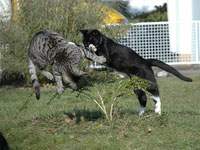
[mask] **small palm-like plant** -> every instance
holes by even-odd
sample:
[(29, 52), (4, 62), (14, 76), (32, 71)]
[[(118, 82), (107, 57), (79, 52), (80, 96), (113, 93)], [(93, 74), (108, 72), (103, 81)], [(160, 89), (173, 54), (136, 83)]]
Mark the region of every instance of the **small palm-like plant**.
[(110, 122), (114, 121), (113, 120), (114, 114), (115, 109), (116, 111), (116, 107), (119, 102), (119, 98), (125, 96), (130, 95), (133, 93), (133, 89), (141, 89), (145, 91), (148, 86), (148, 81), (142, 79), (137, 77), (131, 77), (133, 78), (120, 80), (119, 81), (107, 84), (100, 85), (95, 84), (93, 85), (95, 90), (93, 91), (83, 91), (82, 94), (95, 103), (99, 108), (105, 116), (106, 119)]

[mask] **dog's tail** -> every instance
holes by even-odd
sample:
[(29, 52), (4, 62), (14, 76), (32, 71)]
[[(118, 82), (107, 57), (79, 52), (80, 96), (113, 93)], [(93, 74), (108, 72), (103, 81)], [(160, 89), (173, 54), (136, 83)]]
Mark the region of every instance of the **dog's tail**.
[(30, 72), (32, 82), (36, 97), (39, 101), (40, 98), (40, 86), (36, 72), (36, 68), (34, 64), (30, 58), (29, 59), (29, 74)]
[(148, 65), (152, 66), (156, 66), (170, 73), (171, 73), (182, 80), (189, 82), (192, 82), (192, 79), (187, 77), (183, 75), (175, 69), (169, 65), (159, 60), (155, 59), (147, 59), (147, 61)]

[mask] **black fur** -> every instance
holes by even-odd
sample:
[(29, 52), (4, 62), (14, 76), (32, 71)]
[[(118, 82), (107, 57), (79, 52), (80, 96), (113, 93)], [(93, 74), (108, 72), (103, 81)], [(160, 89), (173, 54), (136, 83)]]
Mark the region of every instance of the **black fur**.
[(0, 150), (9, 150), (9, 148), (8, 144), (6, 140), (0, 131)]
[[(152, 68), (152, 66), (156, 66), (164, 70), (173, 74), (182, 80), (190, 82), (193, 80), (189, 78), (184, 76), (172, 67), (168, 65), (161, 61), (154, 59), (145, 59), (140, 56), (130, 48), (127, 47), (122, 45), (115, 42), (111, 39), (102, 34), (101, 32), (95, 29), (91, 29), (93, 30), (80, 30), (80, 31), (83, 35), (83, 42), (86, 48), (90, 45), (88, 44), (93, 44), (97, 49), (96, 54), (99, 56), (103, 56), (107, 59), (106, 65), (117, 70), (118, 71), (125, 73), (129, 76), (135, 75), (142, 78), (147, 80), (150, 81), (150, 86), (147, 90), (153, 95), (155, 96), (159, 96), (159, 92), (155, 77)], [(141, 105), (145, 107), (146, 105), (146, 93), (140, 90), (133, 91), (137, 96)]]

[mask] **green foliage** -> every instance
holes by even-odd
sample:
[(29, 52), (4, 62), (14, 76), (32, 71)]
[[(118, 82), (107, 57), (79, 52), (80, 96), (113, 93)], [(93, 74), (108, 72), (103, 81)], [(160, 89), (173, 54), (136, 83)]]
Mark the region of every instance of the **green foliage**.
[(21, 72), (26, 70), (27, 66), (27, 47), (28, 49), (27, 40), (28, 36), (26, 32), (18, 25), (11, 24), (8, 29), (7, 25), (1, 26), (0, 35), (0, 41), (2, 41), (2, 43), (7, 45), (9, 46), (5, 49), (2, 49), (1, 53), (2, 57), (1, 64), (2, 65), (1, 67), (6, 70), (12, 72)]
[(161, 6), (155, 6), (155, 10), (154, 10), (150, 12), (144, 12), (140, 14), (136, 14), (134, 17), (135, 21), (138, 22), (153, 22), (166, 21), (168, 20), (167, 11), (167, 4), (165, 3)]
[[(20, 0), (20, 8), (16, 15), (17, 17), (16, 19), (10, 22), (6, 22), (0, 19), (0, 42), (9, 46), (5, 49), (1, 49), (1, 53), (2, 57), (1, 62), (1, 67), (6, 70), (12, 72), (24, 72), (27, 78), (28, 69), (27, 66), (27, 51), (32, 35), (41, 30), (46, 29), (52, 30), (60, 33), (67, 39), (74, 42), (79, 43), (81, 42), (81, 35), (79, 32), (80, 29), (89, 28), (96, 28), (105, 31), (106, 35), (112, 37), (116, 37), (120, 33), (125, 33), (127, 28), (118, 26), (112, 28), (108, 27), (103, 27), (103, 22), (104, 12), (101, 11), (103, 6), (100, 1), (94, 0), (54, 0), (56, 1), (48, 0)], [(84, 62), (83, 65), (80, 66), (84, 66)]]
[(104, 3), (120, 12), (122, 14), (129, 20), (130, 20), (133, 15), (129, 10), (129, 5), (128, 7), (129, 2), (127, 1), (113, 1), (115, 2), (111, 1), (105, 1)]
[(168, 20), (167, 16), (167, 12), (163, 12), (155, 11), (156, 12), (148, 13), (142, 13), (142, 14), (135, 17), (135, 18), (137, 21), (138, 22), (152, 22), (167, 21)]
[(129, 21), (130, 22), (151, 22), (166, 21), (168, 20), (167, 13), (167, 5), (165, 2), (163, 5), (159, 6), (155, 6), (155, 10), (154, 10), (150, 12), (141, 12), (139, 11), (134, 13), (130, 11), (130, 9), (128, 5), (128, 2), (124, 1), (118, 1), (114, 2), (108, 1), (107, 3), (107, 1), (103, 3), (105, 3), (111, 7), (115, 9), (124, 15)]
[(131, 79), (121, 80), (119, 83), (120, 90), (123, 94), (128, 93), (132, 93), (132, 90), (135, 89), (139, 89), (145, 91), (146, 91), (147, 87), (148, 87), (149, 83), (148, 81), (140, 78), (136, 76), (132, 76), (134, 77), (129, 78)]
[[(0, 88), (0, 127), (1, 131), (5, 136), (12, 150), (99, 150), (132, 150), (136, 149), (143, 150), (147, 150), (151, 149), (156, 150), (200, 150), (200, 127), (200, 110), (199, 95), (200, 81), (200, 75), (193, 76), (195, 82), (189, 83), (183, 82), (174, 77), (162, 78), (157, 81), (160, 86), (160, 90), (163, 109), (162, 116), (155, 115), (153, 107), (154, 103), (149, 99), (147, 106), (147, 112), (142, 117), (138, 117), (137, 112), (139, 104), (137, 98), (133, 95), (119, 98), (118, 108), (118, 117), (113, 120), (112, 126), (103, 118), (100, 112), (92, 102), (88, 102), (84, 96), (76, 97), (77, 93), (67, 89), (60, 99), (56, 98), (48, 105), (49, 99), (53, 96), (54, 89), (41, 88), (41, 100), (37, 101), (34, 95), (29, 97), (33, 90), (29, 88), (20, 88), (6, 87)], [(104, 84), (108, 92), (110, 89), (109, 82), (98, 81), (100, 89)], [(27, 108), (19, 113), (19, 110), (28, 98), (30, 98)], [(94, 86), (88, 88), (93, 92)]]
[(19, 16), (20, 24), (26, 31), (30, 35), (42, 29), (50, 29), (56, 31), (60, 33), (65, 37), (75, 42), (80, 42), (80, 37), (79, 30), (85, 28), (99, 28), (102, 22), (102, 21), (104, 14), (99, 10), (101, 10), (101, 6), (99, 2), (95, 0), (79, 0), (81, 1), (74, 0), (76, 1), (68, 0), (58, 0), (54, 1), (50, 0), (46, 0), (42, 1), (38, 0), (22, 0), (20, 8), (20, 12)]
[(134, 89), (140, 89), (144, 91), (146, 91), (146, 90), (148, 86), (148, 81), (145, 80), (138, 77), (131, 77), (133, 78), (123, 79), (124, 80), (118, 79), (117, 81), (109, 83), (109, 85), (104, 85), (100, 87), (99, 86), (98, 84), (94, 84), (93, 87), (93, 91), (84, 91), (81, 93), (89, 99), (87, 100), (93, 101), (100, 109), (105, 116), (106, 119), (110, 122), (114, 121), (113, 120), (114, 115), (116, 115), (117, 106), (119, 98), (125, 96), (132, 95)]
[(104, 14), (100, 11), (101, 5), (98, 1), (94, 0), (82, 0), (78, 1), (66, 0), (54, 0), (56, 1), (48, 0), (20, 0), (20, 8), (17, 14), (16, 21), (6, 22), (0, 19), (0, 40), (2, 44), (8, 45), (8, 49), (1, 49), (2, 60), (1, 61), (3, 69), (10, 71), (18, 71), (27, 72), (27, 50), (31, 39), (33, 34), (43, 29), (49, 29), (60, 33), (66, 38), (72, 41), (77, 43), (81, 41), (81, 34), (79, 34), (79, 30), (85, 28), (100, 28)]
[(101, 32), (105, 34), (107, 36), (117, 41), (119, 40), (119, 37), (121, 37), (126, 34), (131, 26), (130, 24), (121, 24), (119, 25), (112, 25), (106, 26), (103, 28), (101, 28)]

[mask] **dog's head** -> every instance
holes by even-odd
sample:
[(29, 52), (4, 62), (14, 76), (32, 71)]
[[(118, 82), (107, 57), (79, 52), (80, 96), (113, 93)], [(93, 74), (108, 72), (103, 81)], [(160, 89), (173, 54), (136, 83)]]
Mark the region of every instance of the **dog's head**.
[(83, 35), (83, 43), (86, 48), (89, 48), (89, 45), (92, 44), (97, 48), (98, 47), (102, 44), (102, 37), (103, 39), (101, 32), (96, 29), (89, 29), (91, 30), (86, 29), (84, 30), (80, 30), (80, 31)]

